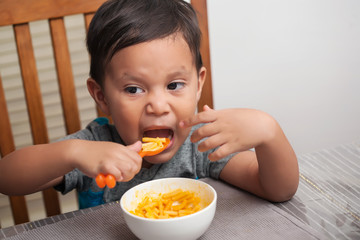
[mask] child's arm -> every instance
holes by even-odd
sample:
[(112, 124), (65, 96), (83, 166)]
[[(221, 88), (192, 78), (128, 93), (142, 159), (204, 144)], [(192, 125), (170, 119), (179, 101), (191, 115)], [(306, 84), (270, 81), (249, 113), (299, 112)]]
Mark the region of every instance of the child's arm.
[[(206, 151), (214, 148), (219, 147), (216, 151), (209, 155), (210, 161), (216, 161), (232, 153), (237, 153), (227, 164), (222, 171), (220, 175), (221, 179), (245, 190), (272, 201), (285, 201), (291, 198), (295, 193), (297, 189), (299, 178), (297, 159), (295, 153), (277, 122), (272, 117), (265, 113), (260, 111), (249, 109), (229, 109), (217, 111), (211, 109), (205, 105), (204, 111), (181, 123), (185, 127), (189, 127), (201, 123), (209, 123), (194, 132), (190, 139), (194, 142), (197, 142), (204, 138), (208, 138), (198, 145), (199, 151)], [(247, 150), (255, 147), (255, 152)]]
[(132, 145), (126, 147), (120, 144), (109, 142), (100, 142), (81, 140), (67, 140), (49, 144), (36, 145), (17, 150), (9, 154), (0, 160), (0, 192), (9, 195), (22, 195), (36, 192), (58, 184), (62, 181), (64, 175), (74, 169), (77, 168), (90, 177), (95, 178), (97, 174), (102, 173), (114, 175), (117, 181), (125, 181), (130, 179), (140, 170), (142, 160), (137, 152), (141, 149), (141, 145), (140, 141)]

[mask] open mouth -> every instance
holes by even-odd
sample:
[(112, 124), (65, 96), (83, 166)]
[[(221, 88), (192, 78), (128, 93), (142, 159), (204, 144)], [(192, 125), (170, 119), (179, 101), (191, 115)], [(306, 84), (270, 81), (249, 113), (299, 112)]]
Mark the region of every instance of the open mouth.
[(174, 134), (173, 130), (169, 129), (154, 129), (150, 130), (147, 130), (143, 133), (143, 137), (147, 137), (156, 138), (156, 137), (163, 138), (169, 138), (170, 140), (172, 139)]

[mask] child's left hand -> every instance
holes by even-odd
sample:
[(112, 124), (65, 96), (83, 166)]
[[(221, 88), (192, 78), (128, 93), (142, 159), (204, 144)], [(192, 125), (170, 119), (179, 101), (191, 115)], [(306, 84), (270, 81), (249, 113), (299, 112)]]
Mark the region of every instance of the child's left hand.
[[(212, 161), (217, 161), (231, 154), (236, 153), (227, 163), (221, 172), (219, 177), (223, 180), (233, 185), (259, 196), (272, 201), (279, 202), (285, 201), (289, 199), (295, 194), (299, 180), (299, 174), (296, 156), (290, 144), (276, 120), (266, 113), (257, 110), (249, 109), (234, 109), (214, 110), (204, 105), (204, 111), (180, 122), (179, 125), (183, 127), (191, 127), (198, 124), (204, 123), (205, 125), (194, 131), (191, 137), (191, 142), (198, 142), (204, 140), (198, 144), (198, 150), (202, 152), (218, 148), (207, 157)], [(255, 151), (246, 151), (254, 147)]]
[(219, 148), (208, 156), (211, 161), (216, 161), (230, 154), (255, 148), (271, 139), (274, 135), (277, 128), (277, 123), (272, 117), (265, 113), (257, 110), (249, 109), (234, 109), (214, 110), (205, 105), (203, 109), (204, 111), (197, 114), (190, 118), (180, 122), (180, 126), (185, 127), (191, 127), (198, 124), (207, 123), (207, 124), (194, 131), (191, 137), (191, 142), (197, 142), (205, 138), (208, 138), (199, 144), (198, 149), (199, 151), (204, 152), (219, 147)]

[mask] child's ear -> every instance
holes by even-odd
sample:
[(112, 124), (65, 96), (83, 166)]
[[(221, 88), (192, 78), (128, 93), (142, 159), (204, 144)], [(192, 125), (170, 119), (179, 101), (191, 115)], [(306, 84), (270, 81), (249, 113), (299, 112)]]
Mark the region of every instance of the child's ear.
[(97, 104), (100, 109), (107, 115), (111, 115), (110, 114), (106, 98), (105, 97), (102, 87), (94, 80), (95, 79), (90, 78), (87, 81), (87, 87), (90, 94)]
[(197, 98), (197, 102), (198, 102), (201, 96), (202, 90), (206, 77), (206, 69), (205, 67), (201, 67), (201, 68), (198, 75), (198, 83)]

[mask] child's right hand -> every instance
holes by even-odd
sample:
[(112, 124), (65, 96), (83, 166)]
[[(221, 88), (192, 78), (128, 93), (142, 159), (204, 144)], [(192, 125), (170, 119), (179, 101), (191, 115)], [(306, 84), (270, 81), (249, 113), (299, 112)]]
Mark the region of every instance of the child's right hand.
[(140, 171), (142, 163), (142, 159), (138, 153), (141, 149), (141, 142), (138, 141), (131, 145), (125, 146), (120, 144), (109, 142), (100, 142), (79, 140), (74, 145), (75, 167), (88, 176), (94, 178), (100, 173), (107, 174), (112, 174), (117, 182), (126, 181), (130, 180)]

